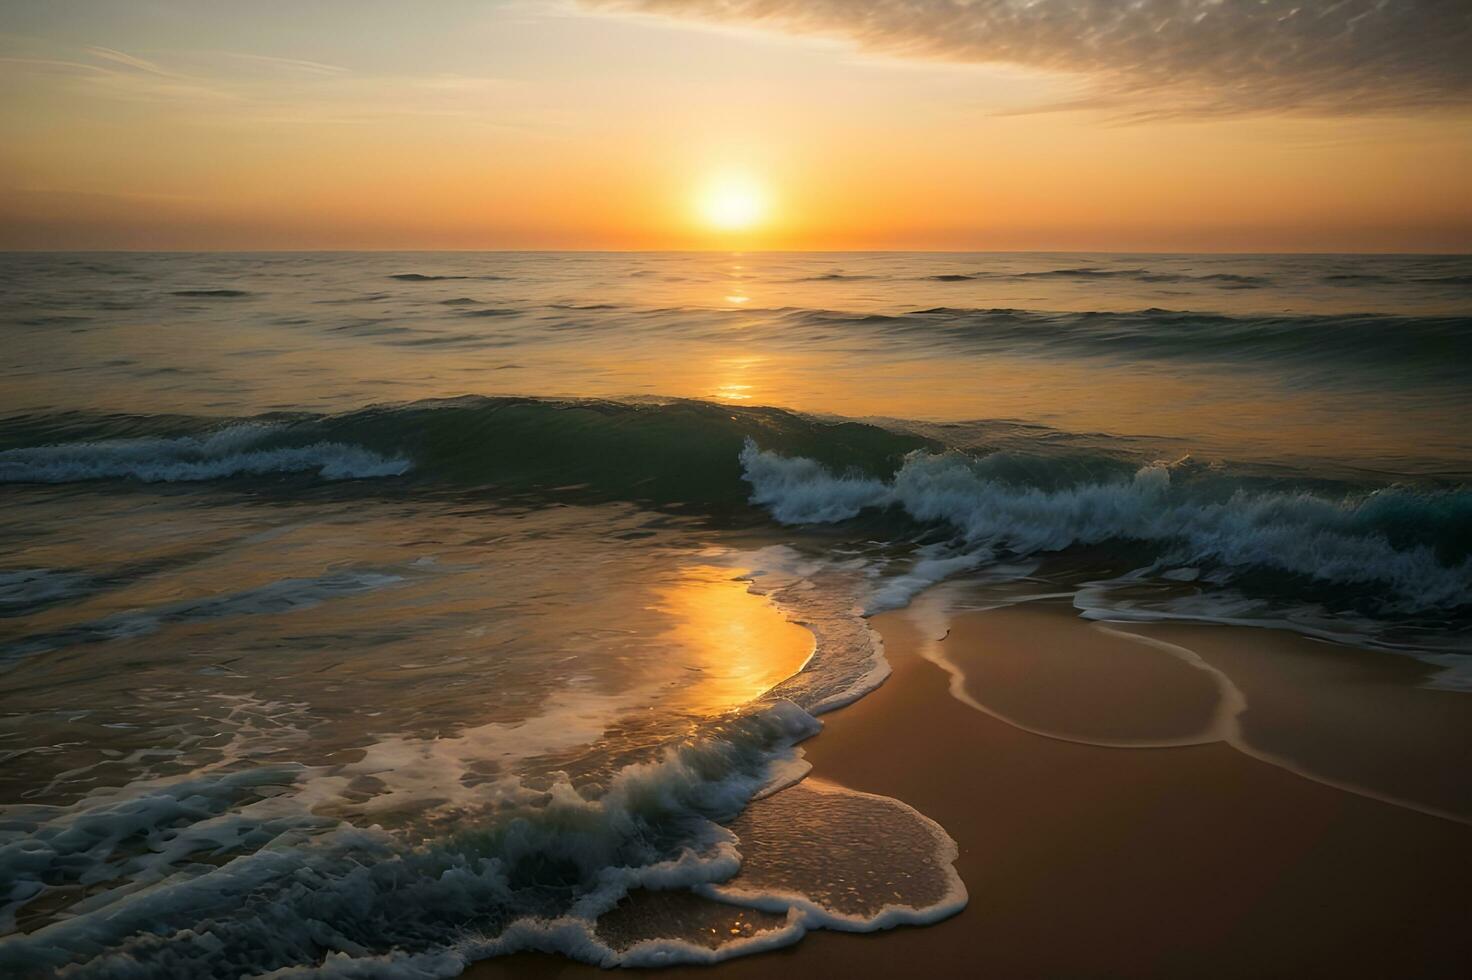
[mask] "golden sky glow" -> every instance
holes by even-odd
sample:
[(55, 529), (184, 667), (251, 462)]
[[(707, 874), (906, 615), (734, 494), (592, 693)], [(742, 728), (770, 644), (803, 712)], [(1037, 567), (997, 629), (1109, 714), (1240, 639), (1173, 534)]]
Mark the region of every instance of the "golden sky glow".
[(1372, 113), (1324, 105), (1322, 93), (1300, 96), (1313, 112), (1273, 104), (1215, 105), (1199, 93), (1265, 89), (1191, 73), (1191, 101), (1160, 115), (1081, 93), (1086, 76), (1066, 69), (1071, 47), (1017, 66), (966, 50), (916, 55), (926, 37), (863, 44), (846, 37), (840, 3), (799, 8), (830, 12), (795, 24), (701, 19), (703, 4), (514, 2), (247, 4), (165, 2), (138, 5), (97, 2), (4, 5), (0, 20), (0, 248), (701, 248), (1177, 250), (1464, 250), (1472, 245), (1472, 117), (1455, 96), (1421, 106), (1443, 81), (1435, 74)]

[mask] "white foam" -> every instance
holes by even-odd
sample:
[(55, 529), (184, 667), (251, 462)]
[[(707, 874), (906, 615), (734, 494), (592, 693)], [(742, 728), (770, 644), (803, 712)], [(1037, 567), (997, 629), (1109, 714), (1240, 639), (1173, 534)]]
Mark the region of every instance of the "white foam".
[(748, 438), (740, 455), (746, 478), (753, 486), (752, 501), (768, 507), (778, 521), (790, 524), (829, 523), (851, 518), (867, 508), (885, 506), (893, 500), (892, 490), (880, 481), (859, 476), (834, 477), (821, 464), (803, 457), (787, 457), (760, 450), (754, 441)]

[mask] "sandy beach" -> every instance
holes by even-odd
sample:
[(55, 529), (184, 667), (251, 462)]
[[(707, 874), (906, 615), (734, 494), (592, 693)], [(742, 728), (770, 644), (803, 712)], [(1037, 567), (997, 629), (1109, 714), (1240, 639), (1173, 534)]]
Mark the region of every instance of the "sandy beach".
[[(1461, 977), (1472, 953), (1472, 832), (1468, 825), (1316, 782), (1219, 741), (1162, 748), (1106, 747), (1039, 734), (964, 704), (950, 693), (948, 673), (922, 656), (927, 640), (913, 615), (900, 611), (875, 618), (895, 672), (881, 688), (857, 704), (826, 716), (824, 731), (805, 745), (814, 776), (862, 791), (899, 798), (941, 824), (960, 846), (957, 868), (971, 896), (965, 911), (937, 925), (864, 935), (817, 932), (788, 949), (709, 967), (724, 977), (917, 975), (1025, 977)], [(1125, 682), (1089, 697), (1090, 663), (1109, 655), (1110, 636), (1062, 606), (1038, 605), (959, 615), (942, 645), (957, 664), (990, 652), (987, 679), (1011, 713), (1034, 712), (1036, 724), (1075, 725), (1073, 736), (1186, 740), (1198, 722), (1221, 723), (1197, 673), (1144, 657), (1127, 670)], [(1409, 686), (1428, 671), (1415, 660), (1321, 645), (1318, 656), (1362, 672), (1357, 685), (1399, 683), (1416, 704), (1396, 731), (1461, 739), (1456, 713), (1427, 707), (1457, 695)], [(1278, 657), (1308, 641), (1272, 630), (1174, 626), (1132, 628), (1159, 639), (1250, 661), (1256, 650)], [(570, 977), (594, 972), (557, 956), (522, 955), (474, 966), (468, 977)], [(1304, 738), (1293, 743), (1314, 766), (1328, 748), (1309, 714), (1352, 710), (1353, 683), (1342, 702), (1305, 706)], [(1455, 806), (1460, 780), (1446, 780), (1440, 769), (1404, 776), (1402, 790)], [(1343, 744), (1343, 776), (1386, 773), (1372, 753)], [(1014, 659), (1047, 648), (1030, 692)], [(1072, 669), (1084, 680), (1049, 701), (1038, 693)], [(1292, 705), (1277, 704), (1262, 724), (1292, 727)]]

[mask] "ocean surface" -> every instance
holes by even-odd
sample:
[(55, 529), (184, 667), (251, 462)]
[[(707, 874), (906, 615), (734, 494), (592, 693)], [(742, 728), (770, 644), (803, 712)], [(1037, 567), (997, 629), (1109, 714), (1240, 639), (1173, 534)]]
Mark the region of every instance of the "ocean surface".
[(946, 831), (901, 802), (806, 781), (800, 743), (889, 672), (870, 614), (903, 607), (940, 583), (996, 584), (1013, 594), (1070, 595), (1084, 619), (1265, 625), (1419, 661), (1432, 688), (1472, 690), (1472, 257), (981, 254), (0, 254), (0, 973), (9, 976), (453, 976), (471, 961), (534, 948), (609, 966), (709, 961), (784, 945), (819, 927), (864, 931), (953, 915), (967, 900)]

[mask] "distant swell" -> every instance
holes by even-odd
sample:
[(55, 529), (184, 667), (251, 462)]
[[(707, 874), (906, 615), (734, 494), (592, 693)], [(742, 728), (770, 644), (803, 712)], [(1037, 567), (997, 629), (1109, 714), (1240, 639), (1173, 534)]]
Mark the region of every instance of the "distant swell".
[(788, 338), (797, 330), (829, 331), (837, 327), (878, 335), (895, 344), (952, 347), (965, 354), (1032, 355), (1115, 359), (1133, 363), (1143, 359), (1195, 364), (1251, 365), (1272, 375), (1291, 372), (1296, 383), (1345, 385), (1344, 367), (1356, 369), (1355, 383), (1372, 378), (1397, 385), (1448, 384), (1466, 389), (1464, 364), (1472, 359), (1472, 319), (1466, 316), (1310, 315), (1266, 315), (1238, 316), (1154, 308), (1134, 311), (1048, 312), (1018, 309), (941, 306), (888, 315), (817, 309), (774, 310)]
[(476, 275), (443, 275), (412, 273), (390, 274), (389, 279), (407, 282), (429, 282), (455, 280), (501, 281), (507, 277), (492, 274)]
[(1227, 288), (1255, 288), (1270, 284), (1270, 280), (1258, 276), (1223, 273), (1195, 275), (1174, 273), (1156, 273), (1144, 268), (1114, 269), (1091, 267), (1078, 267), (1016, 273), (992, 273), (986, 272), (937, 274), (926, 277), (929, 281), (944, 282), (957, 282), (979, 280), (1093, 280), (1122, 279), (1148, 283), (1205, 283)]

